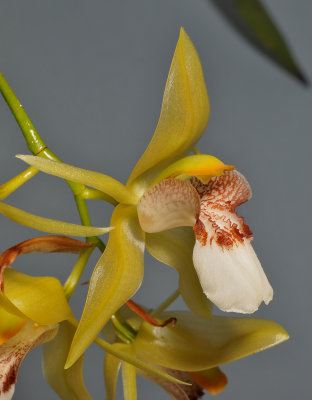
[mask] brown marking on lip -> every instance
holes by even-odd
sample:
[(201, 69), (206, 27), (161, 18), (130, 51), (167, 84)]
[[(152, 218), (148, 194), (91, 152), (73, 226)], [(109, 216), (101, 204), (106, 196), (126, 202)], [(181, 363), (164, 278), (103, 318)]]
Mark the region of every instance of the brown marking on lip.
[(251, 190), (247, 181), (242, 174), (237, 171), (226, 171), (220, 176), (212, 177), (208, 183), (204, 184), (194, 176), (190, 181), (197, 191), (201, 199), (201, 212), (194, 229), (197, 239), (204, 246), (207, 242), (207, 238), (209, 235), (209, 243), (211, 246), (214, 242), (221, 247), (229, 250), (234, 246), (244, 242), (247, 239), (251, 240), (252, 233), (248, 225), (244, 223), (244, 218), (237, 215), (235, 208), (248, 200), (251, 196)]
[(17, 379), (17, 369), (16, 365), (12, 365), (6, 375), (6, 378), (3, 384), (2, 390), (4, 394), (5, 393), (9, 391), (11, 387), (11, 386), (15, 384)]
[(194, 226), (193, 227), (194, 232), (196, 236), (196, 239), (203, 245), (201, 246), (205, 246), (207, 242), (208, 234), (205, 228), (205, 226), (203, 222), (199, 219), (198, 218)]

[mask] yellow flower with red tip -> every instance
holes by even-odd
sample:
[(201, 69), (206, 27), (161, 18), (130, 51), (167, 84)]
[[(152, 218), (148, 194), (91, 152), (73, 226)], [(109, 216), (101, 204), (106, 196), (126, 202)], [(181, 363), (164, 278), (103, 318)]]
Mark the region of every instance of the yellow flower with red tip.
[[(19, 156), (22, 160), (47, 173), (90, 186), (104, 193), (118, 203), (112, 215), (111, 224), (115, 229), (110, 233), (107, 248), (94, 269), (83, 314), (72, 343), (66, 367), (71, 366), (83, 353), (110, 318), (139, 288), (143, 278), (143, 254), (145, 245), (153, 256), (177, 269), (180, 276), (180, 291), (185, 301), (193, 312), (206, 318), (211, 317), (210, 300), (223, 310), (247, 313), (254, 312), (262, 301), (270, 302), (273, 291), (250, 244), (250, 234), (243, 221), (234, 211), (235, 207), (248, 199), (248, 182), (230, 166), (210, 155), (187, 156), (203, 133), (209, 118), (209, 102), (199, 58), (195, 48), (182, 28), (180, 37), (174, 54), (165, 89), (160, 117), (152, 140), (134, 168), (126, 185), (122, 184), (109, 176), (75, 167), (62, 163), (31, 156)], [(201, 183), (194, 179), (186, 180), (195, 175)]]

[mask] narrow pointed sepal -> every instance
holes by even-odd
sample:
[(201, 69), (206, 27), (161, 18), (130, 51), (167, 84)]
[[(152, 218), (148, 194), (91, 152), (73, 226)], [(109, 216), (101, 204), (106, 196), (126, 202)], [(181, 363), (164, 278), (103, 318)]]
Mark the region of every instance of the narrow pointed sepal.
[(210, 107), (201, 65), (197, 52), (193, 44), (183, 28), (181, 28), (180, 35), (175, 51), (171, 65), (164, 93), (160, 117), (153, 137), (147, 148), (136, 165), (128, 181), (128, 185), (137, 185), (145, 186), (151, 184), (160, 171), (178, 159), (186, 156), (201, 136), (208, 122)]
[(110, 176), (100, 173), (83, 169), (61, 162), (40, 158), (42, 157), (27, 155), (16, 155), (16, 157), (40, 170), (41, 171), (64, 179), (80, 183), (97, 189), (110, 196), (117, 201), (130, 204), (135, 204), (137, 200), (135, 195), (121, 183)]
[(46, 218), (35, 215), (22, 210), (4, 203), (0, 201), (0, 213), (1, 213), (12, 221), (25, 226), (45, 232), (57, 234), (86, 237), (91, 236), (98, 236), (111, 231), (114, 227), (101, 228), (99, 227), (85, 226), (64, 222)]
[(129, 298), (133, 296), (140, 286), (143, 278), (143, 267), (144, 235), (139, 225), (137, 217), (136, 208), (132, 206), (118, 205), (114, 211), (111, 222), (114, 224), (115, 228), (110, 234), (108, 243), (105, 251), (101, 257), (94, 270), (91, 278), (88, 295), (82, 317), (73, 340), (72, 345), (67, 362), (67, 366), (71, 366), (81, 355), (94, 339), (111, 317)]
[(14, 391), (14, 386), (17, 380), (17, 376), (20, 365), (27, 353), (35, 347), (53, 338), (57, 332), (58, 325), (38, 326), (30, 322), (28, 322), (18, 333), (0, 347), (0, 400), (9, 400), (12, 398)]

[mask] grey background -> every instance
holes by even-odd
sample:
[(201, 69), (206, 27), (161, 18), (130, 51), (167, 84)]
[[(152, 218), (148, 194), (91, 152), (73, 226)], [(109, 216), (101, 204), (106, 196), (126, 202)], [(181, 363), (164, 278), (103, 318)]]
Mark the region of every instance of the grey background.
[[(256, 317), (272, 319), (283, 325), (291, 335), (291, 340), (275, 348), (224, 366), (229, 379), (228, 386), (219, 399), (308, 399), (310, 390), (311, 350), (311, 160), (312, 94), (254, 50), (229, 27), (208, 0), (192, 0), (73, 1), (11, 0), (0, 4), (0, 69), (15, 90), (45, 141), (64, 161), (111, 175), (124, 182), (152, 136), (159, 116), (162, 94), (180, 26), (184, 26), (197, 48), (201, 58), (211, 103), (211, 117), (207, 130), (199, 144), (202, 151), (219, 157), (227, 163), (233, 164), (246, 175), (253, 189), (254, 198), (240, 209), (255, 235), (254, 245), (275, 292), (274, 300), (268, 307), (262, 306)], [(61, 180), (40, 174), (5, 201), (11, 204), (40, 215), (78, 223), (79, 221), (70, 191)], [(312, 80), (311, 25), (312, 2), (306, 0), (272, 0), (266, 1), (293, 49), (304, 70)], [(22, 136), (4, 101), (0, 99), (1, 161), (0, 182), (4, 182), (25, 167), (13, 157), (17, 153), (28, 153)], [(145, 281), (135, 299), (153, 307), (176, 286), (177, 277), (174, 271), (147, 258)], [(40, 350), (36, 349), (28, 356), (21, 369), (14, 399), (57, 399), (40, 375)], [(64, 281), (76, 256), (72, 255), (26, 256), (15, 263), (16, 268), (31, 274), (55, 275)], [(102, 373), (103, 353), (96, 346), (87, 352), (85, 374), (87, 385), (94, 399), (104, 399), (104, 389)], [(39, 233), (21, 227), (1, 217), (1, 250)], [(108, 226), (112, 208), (98, 201), (89, 202), (93, 224)], [(167, 395), (154, 385), (139, 379), (139, 399), (168, 399)], [(73, 299), (73, 306), (78, 316), (88, 288), (81, 287)], [(98, 257), (98, 252), (86, 270), (83, 279), (87, 280)], [(180, 300), (173, 307), (184, 307)], [(123, 398), (121, 388), (117, 399)]]

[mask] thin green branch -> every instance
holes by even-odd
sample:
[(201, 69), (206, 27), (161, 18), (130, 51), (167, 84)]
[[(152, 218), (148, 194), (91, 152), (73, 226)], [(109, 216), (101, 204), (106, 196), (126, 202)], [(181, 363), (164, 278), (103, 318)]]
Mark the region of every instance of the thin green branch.
[(93, 247), (82, 250), (72, 270), (63, 287), (65, 295), (68, 301), (69, 300), (73, 293), (79, 281), (85, 267), (94, 249)]
[[(56, 161), (61, 161), (45, 144), (17, 97), (2, 74), (0, 72), (0, 90), (4, 98), (12, 112), (23, 134), (29, 149), (33, 154), (41, 157)], [(82, 195), (82, 194), (86, 189), (84, 185), (71, 181), (67, 181), (75, 197), (75, 200), (82, 224), (87, 226), (91, 226), (91, 223), (86, 203)], [(97, 237), (89, 237), (86, 241), (92, 243), (96, 246), (103, 252), (105, 248), (105, 243)], [(19, 178), (15, 176), (16, 180), (12, 187), (13, 189), (19, 187), (25, 181), (22, 177), (18, 187), (17, 182)], [(32, 172), (33, 176), (36, 172)]]
[(1, 185), (0, 186), (0, 200), (2, 200), (8, 196), (22, 185), (25, 183), (39, 172), (40, 171), (31, 166), (5, 183)]
[(119, 203), (117, 201), (110, 196), (96, 189), (85, 188), (84, 192), (82, 193), (82, 197), (87, 200), (103, 200), (107, 202), (108, 202), (114, 206), (115, 206)]

